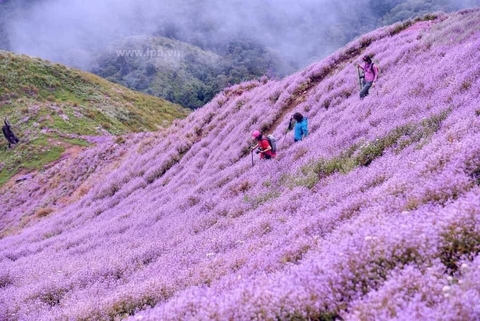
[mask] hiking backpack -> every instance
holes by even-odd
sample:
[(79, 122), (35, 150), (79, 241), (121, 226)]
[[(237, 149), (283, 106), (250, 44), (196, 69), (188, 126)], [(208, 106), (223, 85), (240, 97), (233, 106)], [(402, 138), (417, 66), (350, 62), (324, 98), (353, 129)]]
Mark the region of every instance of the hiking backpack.
[[(380, 72), (380, 69), (377, 64), (376, 65), (373, 61), (370, 68), (373, 74), (374, 73), (376, 75), (377, 79)], [(374, 69), (374, 65), (377, 69), (377, 72), (375, 73)]]
[(271, 134), (268, 134), (266, 138), (269, 144), (270, 144), (271, 150), (272, 152), (276, 153), (277, 149), (277, 142), (275, 137)]

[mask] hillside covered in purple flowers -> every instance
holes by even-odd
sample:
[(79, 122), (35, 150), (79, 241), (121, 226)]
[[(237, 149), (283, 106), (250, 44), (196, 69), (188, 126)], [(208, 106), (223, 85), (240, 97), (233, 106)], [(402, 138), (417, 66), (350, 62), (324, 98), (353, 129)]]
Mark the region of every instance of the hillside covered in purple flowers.
[[(264, 79), (235, 85), (215, 97), (209, 104), (163, 130), (151, 133), (129, 134), (120, 139), (108, 136), (95, 138), (95, 145), (34, 175), (30, 179), (0, 190), (0, 320), (438, 320), (480, 320), (480, 8), (447, 15), (441, 14), (382, 28), (359, 38), (327, 58), (283, 80)], [(251, 132), (259, 128), (278, 137), (278, 158), (272, 161), (251, 160), (249, 150)], [(366, 54), (371, 54), (380, 70), (380, 78), (368, 97), (360, 101), (355, 64)], [(308, 116), (310, 133), (304, 141), (293, 143), (292, 132), (285, 133), (290, 116), (296, 111)]]

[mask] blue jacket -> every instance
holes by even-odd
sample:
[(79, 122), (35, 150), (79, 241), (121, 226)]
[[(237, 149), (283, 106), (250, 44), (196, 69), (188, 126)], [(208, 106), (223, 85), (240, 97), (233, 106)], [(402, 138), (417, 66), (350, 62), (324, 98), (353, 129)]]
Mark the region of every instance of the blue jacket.
[(295, 124), (294, 133), (294, 142), (299, 141), (306, 137), (308, 134), (308, 120), (305, 116), (302, 121)]

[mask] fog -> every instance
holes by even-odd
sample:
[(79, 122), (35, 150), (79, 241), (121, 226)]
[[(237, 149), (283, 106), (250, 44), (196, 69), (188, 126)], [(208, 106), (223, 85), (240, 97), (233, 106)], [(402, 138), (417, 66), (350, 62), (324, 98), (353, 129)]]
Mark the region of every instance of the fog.
[[(285, 60), (300, 66), (325, 56), (358, 35), (376, 28), (387, 7), (391, 8), (403, 2), (423, 2), (419, 0), (295, 0), (225, 0), (166, 0), (162, 1), (146, 0), (38, 0), (10, 18), (5, 27), (8, 35), (9, 49), (17, 53), (24, 53), (88, 70), (92, 59), (99, 50), (111, 43), (128, 36), (150, 34), (167, 36), (189, 42), (204, 48), (221, 52), (228, 41), (241, 37), (250, 38), (273, 50)], [(450, 9), (457, 9), (478, 5), (478, 0), (449, 1)], [(444, 3), (448, 1), (437, 0)]]

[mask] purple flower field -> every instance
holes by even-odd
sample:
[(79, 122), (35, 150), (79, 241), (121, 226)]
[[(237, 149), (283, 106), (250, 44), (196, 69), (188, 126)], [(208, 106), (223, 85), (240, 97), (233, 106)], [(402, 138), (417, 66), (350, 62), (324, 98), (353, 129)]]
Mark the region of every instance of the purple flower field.
[[(107, 137), (90, 138), (96, 145), (0, 192), (0, 320), (437, 320), (480, 320), (480, 8), (388, 26), (361, 37), (331, 56), (283, 80), (261, 80), (244, 83), (225, 90), (206, 106), (161, 132), (126, 135), (123, 140)], [(252, 130), (265, 129), (278, 138), (278, 157), (273, 161), (252, 160), (248, 149)], [(380, 78), (368, 97), (360, 101), (355, 63), (368, 53), (380, 69)], [(293, 144), (293, 132), (285, 133), (292, 113), (299, 112), (308, 117), (310, 134), (305, 140)]]

